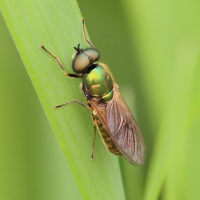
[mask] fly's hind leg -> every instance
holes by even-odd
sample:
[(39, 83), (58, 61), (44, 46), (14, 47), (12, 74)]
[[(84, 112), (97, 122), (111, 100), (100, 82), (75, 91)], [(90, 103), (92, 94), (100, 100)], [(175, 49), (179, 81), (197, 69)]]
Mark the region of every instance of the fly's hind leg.
[(97, 121), (95, 116), (92, 112), (92, 116), (94, 128), (94, 137), (92, 142), (91, 153), (91, 159), (94, 160), (94, 152), (93, 154), (94, 150), (94, 144), (96, 136), (96, 131)]
[[(94, 127), (94, 137), (92, 142), (91, 153), (91, 159), (94, 160), (94, 153), (93, 155), (94, 148), (94, 144), (96, 136), (96, 131), (97, 121), (95, 116), (93, 112), (92, 112), (92, 116)], [(58, 108), (71, 103), (77, 103), (82, 106), (90, 110), (90, 111), (93, 111), (92, 108), (79, 101), (75, 99), (73, 101), (64, 103), (64, 104), (59, 105), (54, 107), (54, 108)]]

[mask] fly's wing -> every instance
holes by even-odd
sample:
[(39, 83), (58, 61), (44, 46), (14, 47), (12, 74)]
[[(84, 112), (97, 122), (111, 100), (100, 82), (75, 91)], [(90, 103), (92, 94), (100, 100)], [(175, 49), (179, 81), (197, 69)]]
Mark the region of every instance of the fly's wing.
[(100, 104), (98, 99), (94, 98), (91, 100), (87, 100), (91, 106), (95, 114), (96, 114), (113, 141), (116, 146), (122, 154), (131, 164), (136, 165), (143, 165), (145, 158), (145, 144), (140, 131), (129, 109), (121, 95), (118, 90), (118, 87), (115, 83), (113, 89), (114, 96), (110, 101)]
[(145, 157), (145, 144), (143, 138), (139, 129), (129, 109), (121, 95), (118, 90), (118, 86), (115, 84), (113, 88), (114, 96), (112, 100), (107, 104), (106, 111), (106, 117), (107, 123), (109, 130), (110, 135), (113, 141), (122, 154), (131, 164), (136, 165), (141, 165), (144, 163)]

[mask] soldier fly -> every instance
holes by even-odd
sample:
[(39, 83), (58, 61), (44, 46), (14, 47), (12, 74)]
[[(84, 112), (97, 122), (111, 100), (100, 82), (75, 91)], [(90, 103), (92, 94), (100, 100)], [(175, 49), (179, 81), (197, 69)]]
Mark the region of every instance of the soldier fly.
[(93, 44), (88, 40), (85, 33), (84, 24), (84, 18), (82, 18), (82, 28), (83, 36), (85, 40), (91, 47), (86, 49), (81, 49), (78, 43), (78, 47), (74, 47), (76, 53), (72, 63), (72, 67), (75, 74), (70, 74), (65, 71), (62, 64), (59, 59), (42, 45), (41, 47), (52, 56), (56, 59), (64, 74), (69, 77), (82, 79), (82, 89), (86, 98), (88, 105), (86, 105), (76, 99), (70, 102), (65, 103), (54, 107), (56, 108), (75, 102), (87, 108), (91, 111), (94, 128), (94, 138), (92, 144), (91, 155), (93, 160), (93, 154), (94, 142), (96, 134), (96, 127), (97, 127), (102, 137), (102, 139), (109, 152), (116, 155), (120, 155), (124, 156), (127, 161), (134, 165), (143, 165), (145, 158), (145, 144), (143, 138), (139, 129), (129, 109), (121, 95), (118, 89), (118, 86), (115, 82), (108, 68), (105, 64), (98, 62), (100, 56), (99, 52), (95, 49)]

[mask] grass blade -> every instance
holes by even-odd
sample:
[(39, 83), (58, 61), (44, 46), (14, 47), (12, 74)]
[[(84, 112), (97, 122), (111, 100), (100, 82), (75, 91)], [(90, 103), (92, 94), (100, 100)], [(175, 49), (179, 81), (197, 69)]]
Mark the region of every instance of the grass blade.
[(117, 156), (109, 155), (98, 135), (95, 145), (95, 160), (91, 162), (90, 157), (91, 144), (93, 137), (93, 127), (90, 114), (87, 110), (77, 105), (70, 105), (56, 110), (52, 107), (75, 99), (85, 102), (82, 92), (77, 88), (81, 80), (68, 79), (63, 74), (55, 60), (51, 57), (39, 47), (42, 44), (60, 58), (67, 72), (71, 72), (71, 56), (73, 52), (72, 47), (80, 43), (82, 47), (86, 47), (87, 45), (82, 36), (81, 29), (81, 15), (76, 1), (71, 0), (65, 1), (60, 0), (56, 1), (43, 1), (39, 0), (33, 1), (8, 1), (0, 0), (1, 10), (20, 54), (40, 99), (53, 129), (66, 157), (76, 181), (83, 199), (124, 199), (124, 194)]

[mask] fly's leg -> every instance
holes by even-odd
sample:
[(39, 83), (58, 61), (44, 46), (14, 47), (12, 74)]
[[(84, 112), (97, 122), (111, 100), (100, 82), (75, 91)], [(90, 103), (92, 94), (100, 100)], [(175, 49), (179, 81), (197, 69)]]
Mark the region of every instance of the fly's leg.
[(66, 76), (75, 78), (79, 78), (82, 76), (75, 74), (68, 74), (64, 69), (60, 60), (59, 61), (59, 57), (58, 59), (54, 54), (49, 51), (42, 45), (41, 44), (41, 48), (45, 50), (47, 52), (54, 58), (55, 58), (63, 72)]
[(82, 18), (82, 28), (83, 36), (86, 42), (93, 48), (94, 48), (94, 46), (86, 37), (84, 25), (84, 18)]
[[(92, 142), (91, 153), (91, 159), (94, 160), (93, 152), (94, 150), (94, 144), (96, 136), (96, 126), (97, 122), (96, 124), (96, 119), (93, 113), (92, 114), (93, 121), (94, 127), (94, 137)], [(59, 105), (54, 107), (54, 108), (58, 108), (71, 103), (77, 103), (82, 106), (90, 110), (91, 112), (92, 110), (92, 108), (79, 101), (75, 99), (73, 101), (64, 103), (64, 104)]]
[(97, 124), (95, 116), (94, 116), (92, 112), (93, 123), (94, 125), (94, 137), (92, 142), (91, 153), (91, 159), (94, 160), (94, 155), (93, 154), (94, 148), (94, 144), (96, 136), (96, 126)]
[(78, 103), (78, 104), (83, 106), (84, 107), (90, 110), (91, 110), (91, 108), (83, 103), (75, 99), (73, 101), (67, 102), (63, 104), (56, 106), (53, 108), (58, 108), (71, 103)]

